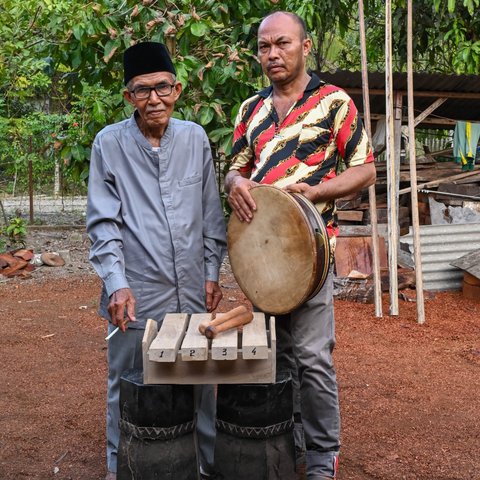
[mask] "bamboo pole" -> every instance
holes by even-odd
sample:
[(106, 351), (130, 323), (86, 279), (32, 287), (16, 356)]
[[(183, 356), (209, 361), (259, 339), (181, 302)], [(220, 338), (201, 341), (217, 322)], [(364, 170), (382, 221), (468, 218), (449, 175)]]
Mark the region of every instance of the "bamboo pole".
[(2, 213), (5, 225), (5, 227), (8, 226), (8, 219), (6, 215), (2, 201), (0, 199), (0, 209)]
[[(377, 317), (383, 317), (382, 306), (382, 294), (380, 268), (379, 253), (379, 247), (377, 221), (377, 214), (376, 199), (375, 184), (368, 188), (372, 243), (373, 265), (374, 291), (375, 313)], [(368, 68), (366, 50), (366, 39), (364, 13), (364, 4), (363, 0), (359, 0), (359, 16), (360, 38), (361, 57), (362, 69), (362, 82), (364, 119), (365, 127), (370, 144), (371, 144), (371, 129), (369, 93), (368, 76)]]
[(412, 33), (413, 29), (412, 24), (412, 0), (408, 0), (407, 7), (407, 81), (408, 103), (408, 125), (410, 174), (411, 194), (411, 203), (414, 253), (414, 258), (416, 277), (417, 323), (423, 324), (425, 321), (424, 298), (423, 293), (423, 278), (421, 258), (419, 218), (418, 207), (417, 177), (416, 172), (415, 135), (414, 101), (413, 80), (413, 48)]
[(29, 150), (28, 173), (28, 179), (29, 201), (29, 221), (30, 225), (34, 223), (34, 218), (33, 195), (33, 169), (32, 154), (33, 150), (32, 145), (32, 138), (30, 135), (29, 140)]
[(398, 244), (399, 231), (398, 220), (398, 195), (396, 172), (395, 144), (394, 139), (394, 119), (393, 96), (392, 53), (392, 0), (386, 0), (385, 5), (385, 81), (386, 115), (386, 147), (387, 169), (387, 202), (389, 218), (388, 225), (388, 250), (390, 307), (390, 315), (398, 315), (398, 285), (397, 266)]

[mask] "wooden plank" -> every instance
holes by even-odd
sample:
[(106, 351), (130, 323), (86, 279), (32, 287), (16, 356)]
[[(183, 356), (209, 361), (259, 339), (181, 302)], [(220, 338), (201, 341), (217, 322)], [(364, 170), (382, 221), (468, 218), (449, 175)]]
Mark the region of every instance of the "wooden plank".
[(211, 356), (213, 360), (221, 361), (224, 360), (236, 360), (238, 356), (238, 328), (234, 328), (220, 333), (212, 340), (211, 349)]
[(254, 317), (252, 322), (244, 326), (242, 334), (242, 358), (247, 359), (264, 359), (268, 358), (268, 341), (267, 337), (265, 315), (260, 312), (254, 312)]
[[(338, 237), (336, 246), (335, 265), (337, 277), (347, 277), (353, 269), (369, 276), (373, 271), (372, 238), (363, 236), (365, 237)], [(387, 268), (387, 256), (384, 238), (379, 236), (379, 262), (380, 268)]]
[(144, 333), (142, 340), (143, 368), (144, 372), (144, 383), (148, 383), (146, 377), (148, 374), (148, 367), (149, 361), (147, 352), (152, 342), (156, 336), (158, 331), (158, 327), (156, 321), (152, 319), (147, 319), (146, 325)]
[(188, 323), (188, 314), (184, 313), (168, 313), (165, 317), (161, 326), (160, 330), (150, 346), (148, 353), (149, 360), (160, 362), (176, 362), (177, 354), (185, 334)]
[(339, 221), (355, 221), (362, 222), (364, 213), (360, 210), (337, 210), (337, 217)]
[(480, 286), (476, 285), (472, 285), (468, 283), (464, 282), (462, 289), (464, 298), (468, 298), (475, 301), (480, 302)]
[(478, 278), (475, 276), (465, 271), (464, 274), (464, 283), (474, 286), (480, 287), (480, 278)]
[[(347, 237), (368, 236), (372, 236), (373, 234), (371, 225), (340, 225), (340, 233), (339, 237)], [(387, 228), (386, 224), (378, 224), (378, 235), (383, 237), (387, 237)]]
[[(428, 107), (416, 117), (414, 119), (414, 126), (417, 126), (423, 121), (436, 109), (444, 103), (448, 99), (445, 97), (443, 98), (439, 98), (436, 100)], [(411, 102), (413, 106), (413, 90), (411, 96), (410, 90), (408, 90), (408, 98), (412, 98)], [(413, 86), (413, 77), (409, 77), (407, 73), (407, 78), (412, 78), (412, 80), (409, 80)], [(410, 84), (407, 84), (407, 88), (410, 88)]]
[(233, 361), (220, 361), (209, 358), (204, 361), (181, 361), (180, 359), (173, 363), (149, 362), (147, 367), (148, 371), (147, 378), (149, 384), (231, 384), (254, 383), (274, 383), (275, 379), (275, 364), (270, 355), (269, 359), (257, 360), (247, 360), (240, 358)]
[(212, 315), (207, 313), (203, 313), (199, 314), (191, 314), (189, 325), (181, 347), (181, 357), (183, 361), (204, 361), (208, 359), (208, 339), (198, 331), (198, 325), (203, 322), (208, 322), (212, 320)]
[[(440, 179), (433, 181), (417, 185), (417, 189), (419, 189), (437, 186), (442, 183), (446, 183), (447, 182), (466, 178), (474, 175), (478, 175), (480, 172), (477, 168), (473, 171), (460, 173), (452, 176), (444, 177)], [(410, 187), (399, 190), (399, 195), (412, 192)]]
[(276, 382), (276, 336), (275, 317), (270, 315), (269, 328), (269, 336), (268, 341), (269, 339), (270, 352), (270, 356), (272, 363), (272, 371), (273, 377), (272, 382)]

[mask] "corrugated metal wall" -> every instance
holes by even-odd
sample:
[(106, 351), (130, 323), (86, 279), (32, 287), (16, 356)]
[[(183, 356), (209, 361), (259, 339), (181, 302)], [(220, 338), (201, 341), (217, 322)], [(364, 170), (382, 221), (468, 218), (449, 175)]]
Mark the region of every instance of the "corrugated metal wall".
[[(433, 225), (420, 225), (420, 239), (424, 290), (450, 290), (461, 289), (463, 281), (463, 271), (450, 265), (450, 262), (480, 247), (480, 223), (473, 223), (469, 224)], [(400, 237), (400, 242), (408, 245), (410, 251), (413, 256), (413, 231), (411, 226), (408, 234)]]

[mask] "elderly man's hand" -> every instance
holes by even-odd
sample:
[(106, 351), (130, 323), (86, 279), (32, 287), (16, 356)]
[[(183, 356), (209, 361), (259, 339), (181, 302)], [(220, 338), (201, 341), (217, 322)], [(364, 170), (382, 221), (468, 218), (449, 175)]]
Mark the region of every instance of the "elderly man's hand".
[(110, 296), (110, 300), (107, 308), (111, 318), (112, 324), (119, 327), (124, 333), (127, 328), (126, 324), (130, 321), (136, 321), (135, 314), (135, 307), (136, 301), (130, 288), (123, 288), (116, 291)]
[(215, 310), (223, 296), (218, 282), (210, 281), (207, 280), (205, 283), (206, 301), (206, 308), (209, 313)]

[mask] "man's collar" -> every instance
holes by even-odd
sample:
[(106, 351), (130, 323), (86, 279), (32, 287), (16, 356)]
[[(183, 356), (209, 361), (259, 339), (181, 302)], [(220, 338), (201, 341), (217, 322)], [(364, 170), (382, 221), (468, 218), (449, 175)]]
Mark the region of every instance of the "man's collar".
[[(318, 76), (314, 73), (310, 71), (309, 70), (309, 75), (311, 76), (310, 80), (305, 89), (305, 92), (311, 91), (316, 89), (321, 85), (325, 83), (326, 82), (321, 81)], [(270, 86), (258, 92), (257, 94), (261, 97), (265, 99), (269, 97), (272, 92), (273, 88), (270, 84)]]

